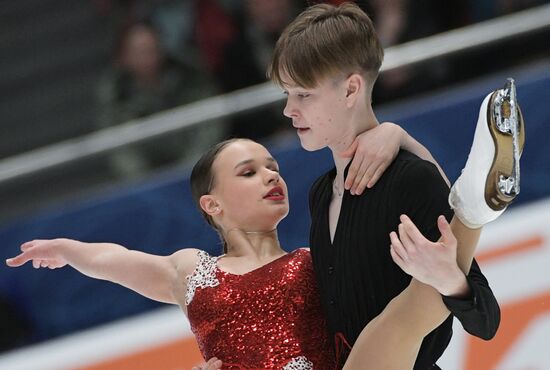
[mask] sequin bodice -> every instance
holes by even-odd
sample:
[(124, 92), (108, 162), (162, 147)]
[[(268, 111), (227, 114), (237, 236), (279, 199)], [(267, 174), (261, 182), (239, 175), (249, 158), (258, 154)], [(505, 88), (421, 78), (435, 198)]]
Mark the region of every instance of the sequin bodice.
[(306, 249), (299, 249), (244, 275), (237, 275), (222, 271), (217, 266), (217, 257), (211, 257), (205, 252), (199, 252), (199, 261), (193, 274), (188, 277), (188, 286), (186, 298), (188, 318), (202, 353), (206, 360), (216, 356), (224, 362), (224, 369), (334, 369), (334, 357), (328, 338), (319, 300), (310, 254)]

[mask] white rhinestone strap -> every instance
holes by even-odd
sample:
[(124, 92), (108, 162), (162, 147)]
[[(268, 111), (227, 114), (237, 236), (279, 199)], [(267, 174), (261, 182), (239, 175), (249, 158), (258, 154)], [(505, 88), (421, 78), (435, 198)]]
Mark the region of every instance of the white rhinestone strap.
[(220, 284), (216, 276), (217, 260), (220, 257), (213, 257), (204, 251), (199, 251), (197, 254), (199, 258), (193, 274), (186, 277), (187, 285), (187, 289), (185, 297), (185, 304), (189, 306), (194, 296), (196, 288), (214, 287)]
[(281, 369), (285, 370), (313, 370), (313, 363), (308, 360), (305, 356), (301, 356), (293, 358), (290, 362), (289, 362)]

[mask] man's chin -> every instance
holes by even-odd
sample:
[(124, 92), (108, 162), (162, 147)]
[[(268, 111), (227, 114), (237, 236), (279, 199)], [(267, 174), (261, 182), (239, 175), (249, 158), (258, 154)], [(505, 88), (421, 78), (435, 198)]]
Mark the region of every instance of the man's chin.
[(305, 140), (300, 140), (301, 145), (304, 150), (311, 152), (320, 150), (324, 148), (326, 147), (324, 146), (315, 145), (314, 143), (310, 143), (303, 141)]

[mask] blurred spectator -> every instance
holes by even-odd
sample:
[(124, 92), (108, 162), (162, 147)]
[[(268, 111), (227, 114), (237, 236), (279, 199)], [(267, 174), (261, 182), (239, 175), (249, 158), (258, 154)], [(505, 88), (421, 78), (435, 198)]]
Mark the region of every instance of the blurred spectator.
[[(197, 38), (203, 57), (224, 92), (228, 92), (267, 81), (266, 70), (276, 41), (283, 29), (302, 9), (304, 4), (289, 0), (247, 0), (239, 3), (226, 0), (202, 0), (197, 5)], [(233, 117), (232, 131), (233, 135), (259, 139), (289, 127), (281, 113), (282, 108), (278, 106), (265, 108)]]
[[(444, 2), (436, 0), (419, 0), (415, 1), (405, 0), (369, 0), (371, 1), (357, 1), (373, 19), (378, 33), (384, 47), (392, 46), (445, 31), (464, 24), (466, 6), (460, 0), (451, 0)], [(448, 64), (443, 60), (435, 60), (424, 63), (420, 66), (408, 66), (384, 72), (375, 86), (374, 97), (375, 103), (409, 95), (442, 84), (450, 72)]]
[(477, 22), (525, 9), (531, 7), (544, 4), (548, 2), (548, 0), (489, 0), (481, 1), (469, 0), (470, 18), (470, 22)]
[[(213, 95), (215, 91), (205, 72), (196, 67), (177, 62), (165, 56), (161, 49), (157, 32), (149, 23), (139, 22), (126, 26), (115, 43), (115, 55), (113, 67), (101, 78), (98, 88), (99, 113), (97, 123), (100, 128), (112, 126)], [(150, 169), (179, 160), (191, 160), (206, 147), (219, 140), (223, 135), (223, 126), (212, 123), (198, 126), (145, 145), (138, 145), (115, 151), (110, 160), (113, 170), (122, 177), (135, 177)]]

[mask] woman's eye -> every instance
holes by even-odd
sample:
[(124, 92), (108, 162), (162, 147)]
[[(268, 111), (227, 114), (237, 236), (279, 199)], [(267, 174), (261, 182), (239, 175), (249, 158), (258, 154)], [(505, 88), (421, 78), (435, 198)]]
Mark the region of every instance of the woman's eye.
[(306, 98), (310, 96), (310, 94), (304, 93), (303, 94), (299, 94), (297, 95), (301, 98)]
[(243, 173), (242, 172), (242, 176), (249, 177), (253, 176), (256, 173), (253, 171), (247, 171)]

